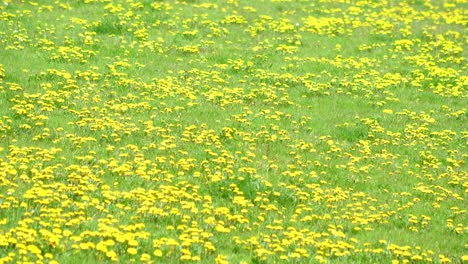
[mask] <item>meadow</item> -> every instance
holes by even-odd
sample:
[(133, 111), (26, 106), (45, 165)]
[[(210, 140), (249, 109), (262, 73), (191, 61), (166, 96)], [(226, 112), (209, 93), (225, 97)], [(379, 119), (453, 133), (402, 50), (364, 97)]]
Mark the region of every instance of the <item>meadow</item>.
[(165, 1), (143, 0), (4, 0), (0, 8), (0, 263), (417, 263), (468, 263), (468, 172), (467, 168), (468, 0), (184, 0)]

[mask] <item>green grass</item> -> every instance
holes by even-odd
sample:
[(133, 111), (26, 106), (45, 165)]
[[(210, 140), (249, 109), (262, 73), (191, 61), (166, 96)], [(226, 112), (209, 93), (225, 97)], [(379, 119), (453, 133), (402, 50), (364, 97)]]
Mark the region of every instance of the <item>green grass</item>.
[(40, 1), (12, 1), (0, 7), (0, 258), (0, 263), (26, 262), (69, 263), (153, 262), (252, 263), (375, 263), (408, 262), (463, 263), (467, 261), (466, 174), (467, 117), (466, 68), (467, 47), (464, 14), (467, 4), (432, 0), (340, 3), (333, 1), (142, 1), (68, 1), (70, 5)]

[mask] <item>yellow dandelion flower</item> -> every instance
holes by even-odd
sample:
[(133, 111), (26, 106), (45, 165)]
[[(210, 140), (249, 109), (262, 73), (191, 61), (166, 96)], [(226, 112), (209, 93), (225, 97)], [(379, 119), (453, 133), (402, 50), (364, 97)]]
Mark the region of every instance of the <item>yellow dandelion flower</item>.
[(155, 249), (157, 250), (154, 250), (153, 255), (157, 256), (158, 257), (162, 257), (163, 256), (163, 252), (159, 249)]
[(137, 249), (132, 247), (131, 247), (127, 249), (127, 252), (131, 255), (136, 255), (137, 253)]

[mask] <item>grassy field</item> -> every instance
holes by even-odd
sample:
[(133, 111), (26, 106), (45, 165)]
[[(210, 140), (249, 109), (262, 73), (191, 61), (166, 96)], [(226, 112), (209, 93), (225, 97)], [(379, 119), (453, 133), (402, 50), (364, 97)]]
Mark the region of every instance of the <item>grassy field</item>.
[(182, 262), (229, 263), (468, 263), (468, 175), (467, 77), (468, 40), (468, 2), (464, 0), (351, 1), (323, 0), (197, 0), (175, 1), (134, 0), (4, 1), (0, 13), (0, 263), (177, 263)]

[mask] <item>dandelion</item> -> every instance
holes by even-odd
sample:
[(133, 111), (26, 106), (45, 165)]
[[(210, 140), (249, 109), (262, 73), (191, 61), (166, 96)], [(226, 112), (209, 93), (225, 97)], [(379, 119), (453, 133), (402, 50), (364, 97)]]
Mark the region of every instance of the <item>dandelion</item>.
[(154, 255), (157, 257), (162, 257), (163, 256), (163, 252), (161, 250), (157, 249), (153, 252), (153, 256)]
[(131, 255), (136, 255), (138, 251), (137, 250), (136, 248), (131, 247), (127, 249), (127, 252)]

